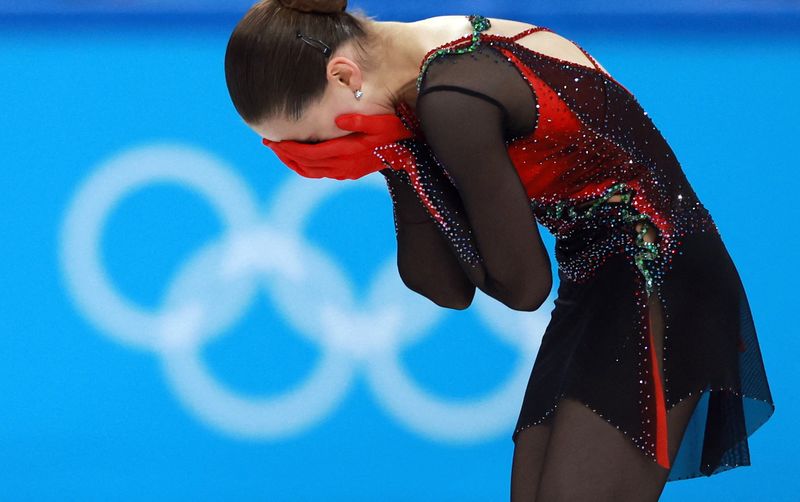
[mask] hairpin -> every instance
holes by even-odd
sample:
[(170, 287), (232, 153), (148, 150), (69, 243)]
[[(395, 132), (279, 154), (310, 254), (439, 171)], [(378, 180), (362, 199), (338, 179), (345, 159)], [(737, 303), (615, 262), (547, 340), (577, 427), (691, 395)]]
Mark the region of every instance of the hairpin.
[(313, 47), (321, 51), (325, 57), (329, 56), (331, 54), (331, 50), (329, 46), (323, 42), (321, 40), (304, 35), (298, 30), (296, 34), (297, 38), (301, 38), (304, 42)]

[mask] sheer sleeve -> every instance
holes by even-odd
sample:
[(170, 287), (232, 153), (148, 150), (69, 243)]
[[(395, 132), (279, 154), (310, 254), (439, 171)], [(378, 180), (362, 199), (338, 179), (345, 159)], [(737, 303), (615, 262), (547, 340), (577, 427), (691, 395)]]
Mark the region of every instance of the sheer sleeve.
[(406, 287), (426, 297), (441, 307), (463, 310), (470, 305), (474, 297), (476, 287), (469, 279), (462, 269), (456, 254), (452, 250), (448, 241), (437, 227), (425, 208), (420, 203), (414, 188), (395, 171), (387, 168), (381, 172), (386, 178), (393, 205), (393, 214), (397, 244), (397, 265), (399, 274)]
[[(466, 265), (461, 261), (461, 268), (470, 283), (512, 308), (519, 310), (536, 310), (544, 302), (552, 287), (551, 264), (538, 229), (527, 194), (508, 155), (506, 139), (518, 133), (530, 133), (536, 107), (532, 90), (514, 67), (494, 51), (488, 49), (476, 54), (448, 55), (433, 61), (425, 74), (426, 79), (417, 99), (416, 113), (427, 143), (453, 185), (456, 202), (462, 206), (481, 258), (477, 264)], [(417, 273), (421, 276), (427, 273), (424, 268)]]

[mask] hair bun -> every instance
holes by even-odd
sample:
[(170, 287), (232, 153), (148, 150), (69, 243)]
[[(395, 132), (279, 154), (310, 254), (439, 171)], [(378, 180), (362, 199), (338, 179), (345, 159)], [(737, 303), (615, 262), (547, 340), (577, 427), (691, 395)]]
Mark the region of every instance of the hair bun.
[(292, 9), (304, 12), (329, 14), (341, 12), (345, 11), (347, 4), (347, 0), (278, 0), (279, 3), (286, 8)]

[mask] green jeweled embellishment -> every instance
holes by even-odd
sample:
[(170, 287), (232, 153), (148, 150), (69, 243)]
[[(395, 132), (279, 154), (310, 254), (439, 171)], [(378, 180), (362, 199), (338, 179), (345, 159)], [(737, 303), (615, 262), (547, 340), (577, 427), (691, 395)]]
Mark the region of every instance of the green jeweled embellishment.
[(476, 50), (481, 45), (480, 32), (484, 31), (491, 27), (489, 19), (481, 15), (474, 14), (468, 17), (473, 29), (470, 46), (458, 49), (446, 48), (438, 49), (425, 60), (420, 71), (416, 84), (418, 93), (420, 90), (425, 71), (434, 58), (440, 55), (449, 53), (458, 54), (462, 54)]
[(477, 14), (469, 15), (469, 19), (473, 26), (473, 28), (480, 32), (484, 31), (491, 27), (490, 20), (484, 16)]
[(652, 294), (654, 285), (652, 276), (646, 266), (645, 260), (654, 261), (658, 255), (658, 249), (656, 243), (644, 241), (644, 237), (650, 225), (648, 222), (643, 223), (641, 231), (637, 235), (636, 243), (641, 249), (635, 256), (635, 263), (645, 278), (645, 283), (648, 297)]
[[(635, 213), (626, 205), (622, 205), (621, 214), (624, 223), (635, 224), (642, 221), (642, 228), (637, 232), (636, 244), (639, 249), (634, 256), (634, 263), (642, 274), (645, 280), (645, 286), (648, 298), (654, 292), (654, 281), (647, 263), (656, 260), (658, 256), (658, 243), (645, 241), (644, 237), (650, 228), (654, 228), (649, 215), (642, 213)], [(620, 182), (608, 188), (606, 192), (592, 204), (580, 213), (576, 211), (572, 201), (564, 200), (559, 201), (553, 206), (546, 209), (547, 217), (559, 219), (566, 216), (573, 220), (577, 219), (586, 218), (599, 206), (619, 192), (621, 198), (620, 202), (628, 203), (631, 199), (632, 192), (622, 190), (628, 188), (627, 184)]]
[(608, 188), (604, 194), (597, 199), (587, 208), (585, 208), (579, 212), (575, 208), (572, 201), (568, 200), (563, 200), (559, 201), (552, 207), (547, 209), (547, 213), (549, 217), (559, 219), (566, 216), (571, 219), (588, 218), (594, 211), (597, 207), (606, 202), (613, 196), (618, 194), (621, 198), (621, 202), (629, 202), (632, 193), (628, 192), (617, 193), (628, 187), (624, 182), (619, 182)]

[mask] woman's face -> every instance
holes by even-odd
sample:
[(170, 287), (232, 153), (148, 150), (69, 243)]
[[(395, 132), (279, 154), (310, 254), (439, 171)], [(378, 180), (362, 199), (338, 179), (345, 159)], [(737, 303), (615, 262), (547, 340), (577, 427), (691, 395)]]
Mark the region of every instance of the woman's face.
[[(293, 121), (283, 117), (270, 119), (259, 124), (248, 124), (249, 127), (262, 137), (272, 141), (282, 141), (286, 140), (313, 143), (341, 137), (352, 132), (338, 128), (334, 121), (336, 117), (343, 114), (356, 113), (368, 115), (373, 114), (386, 113), (386, 107), (375, 104), (372, 100), (366, 99), (366, 92), (361, 70), (355, 62), (346, 57), (338, 56), (330, 60), (327, 67), (328, 84), (321, 99), (308, 106), (299, 121)], [(356, 100), (354, 92), (360, 88), (365, 94), (364, 98)]]

